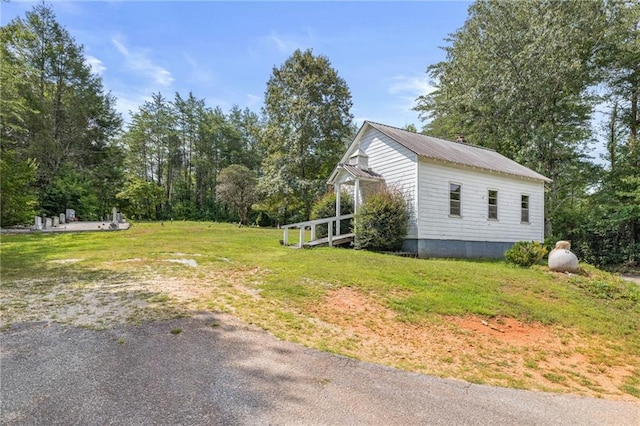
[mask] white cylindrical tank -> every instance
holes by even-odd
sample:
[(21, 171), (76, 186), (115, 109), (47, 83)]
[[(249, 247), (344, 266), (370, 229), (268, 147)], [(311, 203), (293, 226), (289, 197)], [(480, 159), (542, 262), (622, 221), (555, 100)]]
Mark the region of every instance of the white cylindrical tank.
[(570, 242), (566, 241), (558, 241), (556, 244), (554, 249), (549, 253), (548, 260), (548, 266), (551, 271), (562, 272), (572, 272), (574, 273), (578, 271), (579, 265), (577, 257), (570, 249)]

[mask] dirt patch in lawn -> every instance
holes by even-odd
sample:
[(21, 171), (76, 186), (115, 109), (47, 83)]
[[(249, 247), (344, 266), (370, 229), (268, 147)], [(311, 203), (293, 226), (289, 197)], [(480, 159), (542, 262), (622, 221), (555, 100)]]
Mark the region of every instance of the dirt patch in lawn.
[(571, 330), (537, 323), (526, 323), (510, 318), (482, 318), (477, 316), (455, 317), (442, 316), (433, 321), (416, 324), (401, 321), (393, 310), (382, 305), (375, 297), (345, 287), (329, 292), (323, 303), (307, 307), (309, 313), (338, 328), (337, 333), (344, 335), (343, 344), (338, 351), (362, 359), (444, 377), (461, 378), (471, 382), (555, 392), (569, 392), (587, 396), (634, 400), (633, 396), (619, 390), (635, 375), (632, 367), (616, 365), (612, 358), (607, 361), (590, 359), (589, 355), (596, 346), (600, 354), (608, 352), (606, 341), (582, 337)]
[[(3, 282), (0, 288), (0, 330), (8, 327), (13, 323), (36, 321), (53, 322), (95, 329), (107, 328), (118, 324), (167, 319), (188, 316), (192, 312), (207, 308), (211, 305), (225, 308), (228, 304), (226, 299), (245, 290), (244, 284), (252, 281), (261, 272), (255, 268), (208, 271), (200, 275), (192, 271), (198, 268), (194, 260), (181, 258), (155, 261), (169, 268), (180, 268), (181, 276), (168, 277), (151, 272), (139, 273), (153, 262), (146, 259), (129, 259), (125, 262), (120, 262), (117, 271), (99, 270), (74, 273), (70, 270), (65, 274), (48, 278), (14, 280), (10, 282)], [(68, 259), (54, 262), (58, 264), (77, 263), (83, 259)]]

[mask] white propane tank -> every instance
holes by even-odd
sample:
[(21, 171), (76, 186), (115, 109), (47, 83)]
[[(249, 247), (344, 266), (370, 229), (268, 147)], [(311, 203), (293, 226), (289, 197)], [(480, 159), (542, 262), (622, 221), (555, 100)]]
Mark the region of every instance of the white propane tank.
[(558, 241), (556, 244), (554, 249), (549, 253), (548, 262), (549, 270), (557, 272), (570, 272), (574, 273), (578, 271), (579, 265), (577, 257), (570, 249), (570, 242), (566, 241)]

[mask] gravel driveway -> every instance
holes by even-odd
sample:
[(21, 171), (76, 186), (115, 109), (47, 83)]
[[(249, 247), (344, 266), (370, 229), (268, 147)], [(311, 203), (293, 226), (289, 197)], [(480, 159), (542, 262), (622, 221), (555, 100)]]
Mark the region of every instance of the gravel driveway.
[(636, 284), (640, 285), (640, 275), (632, 274), (622, 274), (621, 277), (626, 280), (631, 282), (635, 282)]
[(203, 313), (191, 318), (98, 331), (43, 323), (21, 324), (1, 333), (1, 411), (1, 424), (56, 425), (124, 425), (169, 424), (200, 425), (314, 424), (429, 425), (476, 424), (507, 425), (640, 425), (640, 404), (601, 400), (489, 387), (405, 372), (308, 349), (298, 345), (281, 341), (228, 315)]

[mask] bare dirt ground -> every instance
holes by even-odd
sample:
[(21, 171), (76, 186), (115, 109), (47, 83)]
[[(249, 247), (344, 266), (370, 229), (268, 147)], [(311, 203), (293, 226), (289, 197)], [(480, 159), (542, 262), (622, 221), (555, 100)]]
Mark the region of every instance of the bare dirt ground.
[[(443, 377), (462, 377), (469, 381), (504, 386), (560, 392), (568, 392), (587, 396), (634, 400), (630, 395), (621, 393), (619, 388), (626, 378), (632, 376), (633, 370), (590, 360), (588, 356), (588, 348), (593, 341), (566, 329), (534, 323), (528, 324), (509, 318), (495, 318), (489, 321), (474, 316), (462, 317), (442, 317), (440, 322), (415, 324), (396, 321), (396, 314), (373, 299), (350, 288), (341, 288), (330, 293), (323, 304), (308, 308), (323, 321), (335, 325), (354, 340), (354, 348), (350, 354), (364, 360), (385, 363)], [(494, 378), (480, 380), (488, 375)]]

